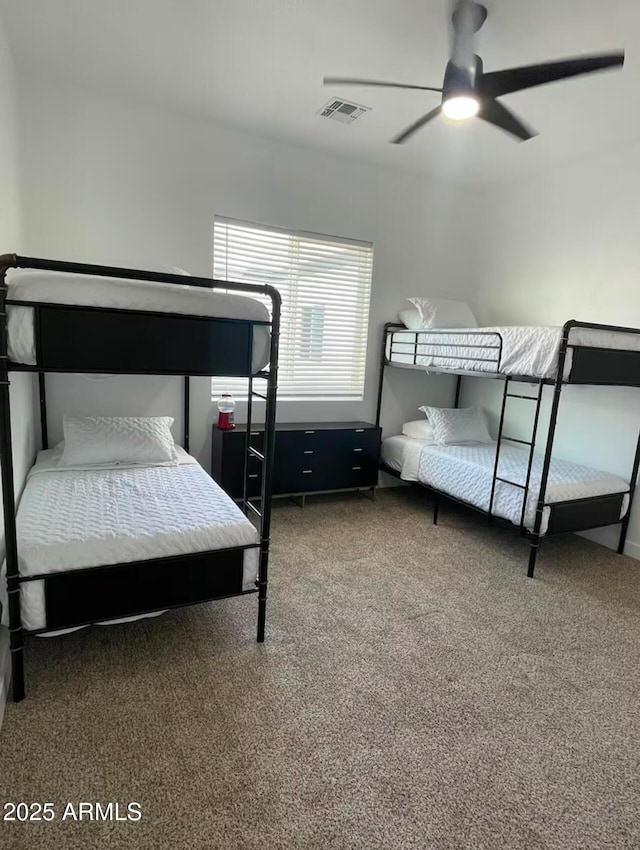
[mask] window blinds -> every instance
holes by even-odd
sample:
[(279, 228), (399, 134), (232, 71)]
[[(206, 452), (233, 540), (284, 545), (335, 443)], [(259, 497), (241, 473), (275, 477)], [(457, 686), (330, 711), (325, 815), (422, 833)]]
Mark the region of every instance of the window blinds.
[[(373, 248), (369, 243), (253, 224), (216, 216), (214, 223), (214, 278), (223, 280), (271, 284), (281, 292), (282, 300), (278, 393), (280, 398), (316, 398), (363, 399)], [(213, 393), (216, 397), (225, 390), (246, 396), (247, 380), (213, 378)], [(270, 306), (269, 299), (262, 300)]]

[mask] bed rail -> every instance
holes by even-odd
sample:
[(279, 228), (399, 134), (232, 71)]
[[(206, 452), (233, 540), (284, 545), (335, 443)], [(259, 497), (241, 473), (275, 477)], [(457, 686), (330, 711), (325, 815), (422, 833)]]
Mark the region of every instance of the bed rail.
[(252, 284), (195, 276), (136, 269), (122, 267), (52, 260), (40, 258), (26, 257), (14, 254), (0, 255), (0, 268), (18, 268), (51, 271), (73, 274), (164, 283), (180, 286), (191, 286), (212, 289), (222, 289), (253, 294), (259, 292), (272, 297), (275, 288), (267, 284)]
[[(385, 350), (388, 365), (410, 365), (414, 367), (421, 367), (418, 358), (428, 356), (434, 360), (449, 361), (457, 358), (447, 355), (434, 354), (432, 350), (439, 345), (439, 338), (443, 336), (455, 337), (456, 331), (435, 329), (411, 330), (400, 324), (390, 323), (386, 324)], [(463, 349), (468, 352), (473, 351), (473, 356), (463, 356), (465, 361), (480, 364), (486, 364), (497, 367), (489, 372), (492, 374), (499, 373), (502, 361), (503, 339), (499, 332), (480, 329), (467, 329), (460, 331), (460, 336), (491, 337), (490, 343), (447, 342), (447, 349)], [(455, 371), (435, 362), (423, 368)], [(410, 358), (409, 362), (392, 359), (394, 355)], [(410, 338), (405, 341), (401, 340), (402, 335)]]

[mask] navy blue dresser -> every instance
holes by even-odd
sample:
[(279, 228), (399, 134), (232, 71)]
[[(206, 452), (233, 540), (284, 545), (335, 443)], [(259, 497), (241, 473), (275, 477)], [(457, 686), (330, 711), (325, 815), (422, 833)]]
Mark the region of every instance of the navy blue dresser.
[[(351, 489), (369, 489), (377, 486), (381, 433), (381, 429), (367, 422), (324, 422), (320, 423), (281, 423), (276, 426), (276, 440), (273, 491), (274, 495), (300, 494)], [(233, 430), (220, 430), (214, 424), (212, 438), (212, 476), (235, 500), (242, 497), (246, 428), (241, 424)], [(249, 496), (259, 496), (261, 464), (257, 458), (249, 456)], [(252, 430), (251, 443), (258, 451), (262, 449), (263, 432), (259, 430)]]

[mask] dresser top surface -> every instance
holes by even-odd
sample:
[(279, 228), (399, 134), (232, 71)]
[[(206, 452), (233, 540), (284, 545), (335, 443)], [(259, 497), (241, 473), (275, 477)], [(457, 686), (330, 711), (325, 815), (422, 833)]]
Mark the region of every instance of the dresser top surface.
[[(377, 427), (372, 423), (361, 421), (342, 421), (340, 422), (316, 422), (294, 423), (276, 423), (276, 431), (300, 431), (323, 430), (345, 430), (368, 429), (374, 429)], [(246, 423), (236, 424), (235, 432), (246, 432)], [(264, 430), (264, 425), (261, 423), (252, 427), (252, 430), (259, 431)], [(213, 428), (218, 428), (215, 423)]]

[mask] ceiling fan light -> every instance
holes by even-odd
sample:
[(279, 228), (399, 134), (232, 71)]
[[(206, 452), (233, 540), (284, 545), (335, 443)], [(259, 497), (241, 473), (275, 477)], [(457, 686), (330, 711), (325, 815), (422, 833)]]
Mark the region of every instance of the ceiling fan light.
[(454, 120), (465, 120), (478, 114), (480, 103), (476, 98), (466, 95), (458, 95), (449, 98), (444, 101), (442, 106), (442, 110), (445, 116)]

